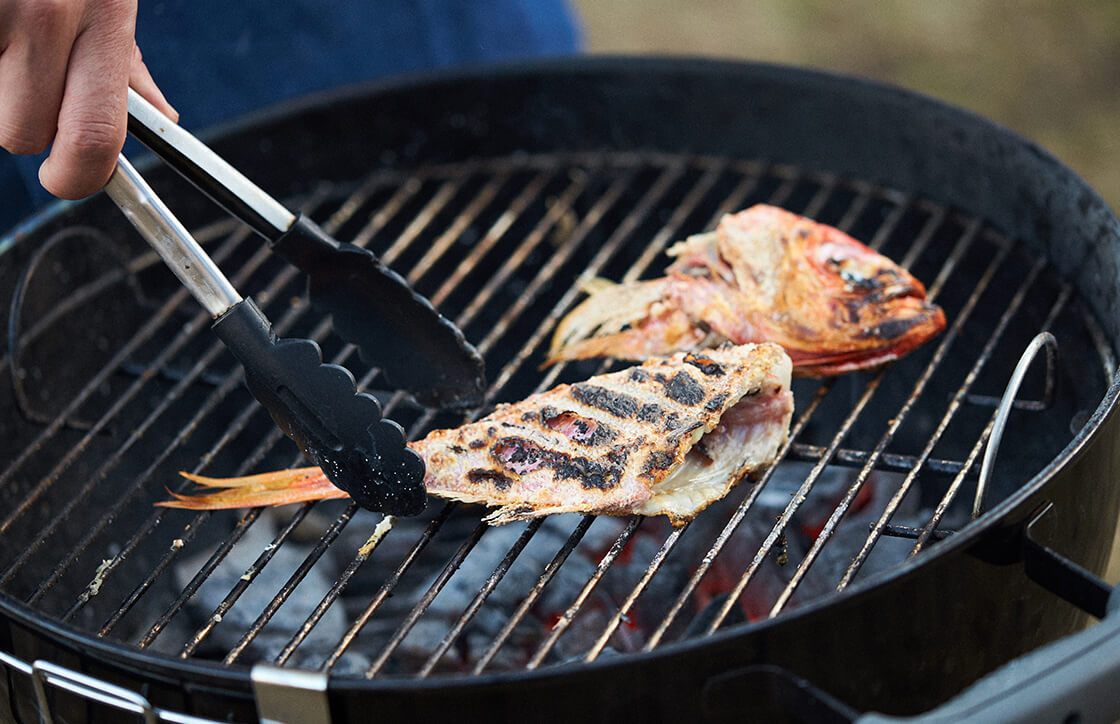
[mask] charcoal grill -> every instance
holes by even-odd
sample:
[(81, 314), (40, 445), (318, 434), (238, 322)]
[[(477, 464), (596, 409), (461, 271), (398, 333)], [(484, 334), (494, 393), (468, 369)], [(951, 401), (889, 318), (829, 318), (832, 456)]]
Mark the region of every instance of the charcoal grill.
[[(912, 94), (855, 79), (761, 65), (677, 60), (585, 59), (417, 78), (347, 90), (265, 113), (213, 133), (208, 142), (250, 177), (342, 238), (373, 249), (458, 324), (486, 357), (490, 388), (485, 407), (612, 368), (598, 360), (540, 368), (551, 332), (590, 275), (629, 280), (659, 274), (668, 243), (712, 227), (721, 214), (765, 201), (839, 227), (910, 268), (947, 312), (948, 330), (904, 359), (874, 372), (794, 382), (797, 407), (790, 441), (777, 464), (681, 529), (648, 518), (559, 517), (491, 530), (478, 509), (432, 500), (420, 519), (387, 522), (344, 501), (204, 514), (153, 508), (171, 490), (185, 489), (176, 471), (236, 475), (302, 464), (298, 452), (243, 390), (239, 369), (207, 329), (207, 320), (104, 198), (54, 206), (4, 239), (0, 289), (10, 325), (2, 431), (0, 633), (8, 718), (78, 721), (125, 710), (168, 721), (268, 719), (296, 694), (303, 712), (344, 721), (440, 715), (570, 721), (576, 716), (723, 720), (778, 705), (749, 673), (760, 663), (802, 678), (860, 711), (922, 712), (1015, 656), (1075, 630), (1100, 603), (1100, 587), (1082, 596), (1055, 573), (1038, 573), (1022, 540), (1040, 540), (1092, 572), (1103, 570), (1120, 505), (1114, 423), (1118, 220), (1084, 183), (1040, 149), (981, 119)], [(464, 418), (419, 406), (386, 386), (305, 302), (301, 279), (179, 178), (154, 163), (144, 172), (238, 286), (253, 294), (281, 334), (317, 339), (326, 359), (345, 364), (413, 438)], [(1000, 400), (1022, 352), (1050, 334), (1059, 350), (1032, 363), (1008, 417), (982, 501), (976, 491)]]

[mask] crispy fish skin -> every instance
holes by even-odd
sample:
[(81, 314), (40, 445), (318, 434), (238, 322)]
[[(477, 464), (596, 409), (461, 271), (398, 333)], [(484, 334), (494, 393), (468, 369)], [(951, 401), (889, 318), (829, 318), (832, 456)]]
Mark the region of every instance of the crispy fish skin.
[[(427, 492), (433, 496), (496, 507), (485, 520), (497, 524), (563, 512), (666, 515), (675, 526), (685, 523), (712, 502), (726, 495), (743, 477), (771, 463), (787, 437), (793, 408), (790, 359), (777, 344), (731, 346), (699, 354), (683, 353), (577, 383), (561, 385), (517, 403), (499, 405), (489, 416), (455, 429), (437, 430), (409, 445), (425, 459)], [(158, 505), (197, 509), (227, 508), (345, 497), (314, 467), (223, 480), (186, 476), (214, 491), (181, 496)]]
[[(698, 355), (684, 353), (571, 385), (562, 385), (516, 404), (501, 406), (486, 418), (459, 428), (434, 432), (414, 445), (429, 470), (425, 483), (431, 495), (499, 507), (485, 519), (500, 524), (560, 512), (666, 514), (675, 525), (683, 524), (714, 500), (725, 495), (742, 476), (771, 462), (787, 435), (792, 409), (789, 358), (777, 345), (735, 346)], [(727, 435), (720, 422), (729, 415), (741, 426), (756, 425), (754, 445), (720, 445), (720, 452), (735, 456), (724, 476), (701, 492), (679, 491), (663, 499), (659, 487), (695, 448), (702, 459), (710, 455), (697, 445), (707, 434)]]
[(560, 321), (553, 339), (548, 362), (596, 357), (638, 359), (721, 343), (774, 342), (783, 346), (792, 358), (796, 376), (831, 375), (873, 367), (899, 358), (940, 332), (946, 326), (943, 310), (927, 301), (924, 285), (905, 270), (837, 229), (772, 206), (758, 205), (723, 218), (715, 232), (696, 235), (671, 247), (667, 253), (677, 259), (660, 279), (600, 287)]

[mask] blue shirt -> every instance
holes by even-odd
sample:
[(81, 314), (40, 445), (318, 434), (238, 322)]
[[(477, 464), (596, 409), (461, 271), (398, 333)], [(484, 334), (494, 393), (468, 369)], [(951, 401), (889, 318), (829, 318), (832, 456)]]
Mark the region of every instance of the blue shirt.
[[(565, 0), (224, 0), (149, 0), (139, 3), (136, 38), (150, 72), (170, 103), (180, 112), (180, 125), (195, 131), (256, 109), (317, 91), (386, 76), (433, 68), (574, 53), (581, 47), (581, 31)], [(12, 156), (0, 151), (0, 230), (5, 230), (52, 198), (38, 183), (37, 172), (44, 156)]]

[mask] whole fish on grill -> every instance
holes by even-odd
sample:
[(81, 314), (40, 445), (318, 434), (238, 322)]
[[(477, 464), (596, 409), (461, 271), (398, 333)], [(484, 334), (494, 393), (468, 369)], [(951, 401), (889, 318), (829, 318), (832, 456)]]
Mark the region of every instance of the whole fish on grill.
[[(790, 359), (777, 344), (750, 344), (648, 360), (642, 365), (559, 386), (516, 403), (499, 405), (489, 416), (457, 428), (438, 430), (408, 445), (425, 459), (427, 492), (432, 496), (495, 507), (485, 520), (501, 524), (561, 512), (663, 515), (679, 526), (722, 497), (745, 476), (770, 464), (787, 436), (793, 408)], [(193, 495), (178, 494), (159, 505), (197, 509), (231, 508), (346, 497), (314, 467), (228, 479), (185, 476), (213, 490)]]
[(651, 280), (615, 284), (602, 279), (592, 282), (589, 296), (562, 319), (553, 338), (548, 362), (599, 357), (635, 360), (723, 343), (774, 342), (784, 347), (793, 361), (795, 376), (831, 375), (872, 367), (901, 357), (945, 328), (944, 311), (925, 300), (926, 288), (906, 270), (837, 229), (772, 206), (758, 205), (722, 218), (715, 231), (693, 236), (666, 250), (676, 260), (666, 269), (667, 276)]

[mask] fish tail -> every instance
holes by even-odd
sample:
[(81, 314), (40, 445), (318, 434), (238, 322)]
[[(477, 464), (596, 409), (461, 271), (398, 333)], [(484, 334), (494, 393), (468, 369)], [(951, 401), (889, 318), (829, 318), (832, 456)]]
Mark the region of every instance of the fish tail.
[(214, 510), (279, 505), (347, 497), (346, 493), (333, 485), (317, 467), (307, 467), (233, 478), (214, 478), (181, 472), (183, 477), (202, 486), (203, 490), (193, 493), (179, 493), (168, 491), (173, 499), (155, 503), (160, 507), (196, 510)]

